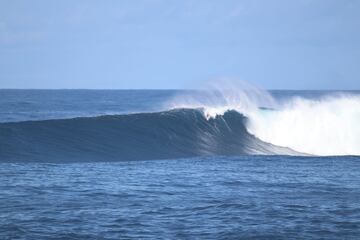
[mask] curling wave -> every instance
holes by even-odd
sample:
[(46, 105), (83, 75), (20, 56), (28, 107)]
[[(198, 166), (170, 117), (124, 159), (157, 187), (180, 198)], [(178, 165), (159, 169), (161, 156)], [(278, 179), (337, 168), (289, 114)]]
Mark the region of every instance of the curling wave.
[(150, 113), (145, 113), (64, 119), (7, 123), (0, 123), (0, 161), (6, 162), (25, 161), (58, 162), (99, 161), (142, 160), (151, 159), (162, 159), (218, 155), (267, 154), (278, 154), (285, 155), (300, 154), (288, 148), (275, 146), (260, 140), (248, 132), (246, 126), (247, 118), (239, 112), (229, 110), (222, 114), (207, 118), (206, 114), (203, 109), (175, 109), (169, 111)]
[(235, 110), (243, 114), (247, 119), (245, 126), (248, 132), (255, 136), (259, 139), (277, 146), (287, 147), (296, 151), (312, 155), (324, 156), (345, 155), (360, 155), (360, 99), (359, 92), (327, 92), (323, 94), (316, 92), (309, 94), (311, 97), (297, 96), (291, 96), (281, 99), (274, 98), (270, 93), (248, 85), (241, 87), (225, 85), (201, 93), (188, 95), (179, 96), (170, 102), (170, 107), (178, 107), (195, 108), (204, 107), (206, 118), (212, 118), (223, 114), (230, 109)]

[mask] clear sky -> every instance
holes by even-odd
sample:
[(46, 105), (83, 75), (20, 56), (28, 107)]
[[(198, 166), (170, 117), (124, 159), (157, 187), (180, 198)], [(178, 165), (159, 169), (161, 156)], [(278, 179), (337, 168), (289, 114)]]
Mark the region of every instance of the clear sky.
[(194, 82), (221, 77), (231, 77), (249, 81), (268, 89), (360, 89), (360, 1), (356, 0), (158, 0), (60, 0), (0, 0), (0, 88), (167, 88), (191, 88)]

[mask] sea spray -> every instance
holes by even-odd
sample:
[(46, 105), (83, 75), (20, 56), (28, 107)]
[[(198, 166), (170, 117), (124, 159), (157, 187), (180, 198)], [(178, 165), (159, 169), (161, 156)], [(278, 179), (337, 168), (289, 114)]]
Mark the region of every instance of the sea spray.
[(342, 94), (330, 92), (315, 99), (310, 99), (305, 97), (293, 96), (287, 98), (280, 101), (273, 97), (271, 93), (243, 81), (234, 81), (227, 79), (209, 83), (201, 90), (187, 92), (177, 96), (168, 103), (168, 108), (198, 108), (202, 110), (207, 120), (223, 114), (230, 110), (234, 110), (247, 117), (246, 126), (249, 132), (261, 140), (278, 146), (287, 147), (299, 152), (315, 155), (325, 156), (332, 155), (360, 155), (360, 96), (357, 94)]
[(215, 81), (211, 81), (205, 84), (202, 88), (197, 90), (187, 91), (177, 95), (169, 101), (164, 104), (166, 109), (185, 108), (195, 109), (194, 108), (202, 109), (207, 118), (213, 118), (218, 115), (222, 115), (229, 110), (235, 110), (245, 115), (254, 111), (258, 111), (259, 108), (273, 109), (277, 107), (277, 102), (269, 92), (247, 82), (226, 78), (222, 79), (218, 79)]

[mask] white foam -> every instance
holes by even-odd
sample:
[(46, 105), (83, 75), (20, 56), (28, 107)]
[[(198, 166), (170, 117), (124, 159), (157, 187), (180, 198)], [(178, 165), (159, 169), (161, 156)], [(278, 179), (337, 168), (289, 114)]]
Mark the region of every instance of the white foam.
[[(249, 120), (247, 124), (248, 131), (263, 141), (276, 145), (290, 148), (296, 151), (309, 154), (326, 156), (331, 155), (360, 155), (360, 95), (341, 95), (337, 94), (332, 96), (322, 97), (316, 100), (297, 97), (288, 99), (282, 104), (275, 101), (269, 93), (251, 85), (242, 83), (235, 85), (222, 81), (214, 86), (213, 84), (209, 91), (193, 92), (185, 96), (179, 96), (169, 103), (171, 108), (200, 108), (204, 109), (204, 114), (207, 119), (213, 118), (224, 113), (229, 110), (235, 110), (245, 115)], [(264, 110), (259, 108), (261, 107), (270, 108), (276, 110)]]
[(329, 96), (319, 100), (312, 100), (301, 98), (290, 99), (288, 102), (275, 111), (253, 111), (248, 114), (249, 119), (248, 130), (262, 140), (280, 146), (285, 146), (301, 152), (317, 155), (360, 155), (360, 96), (337, 96)]

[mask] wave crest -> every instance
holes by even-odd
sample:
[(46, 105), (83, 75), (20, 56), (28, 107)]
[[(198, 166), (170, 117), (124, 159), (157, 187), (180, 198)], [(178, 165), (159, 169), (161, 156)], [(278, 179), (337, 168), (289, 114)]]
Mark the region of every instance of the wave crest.
[(279, 146), (291, 148), (296, 151), (314, 155), (324, 156), (337, 155), (360, 155), (360, 95), (353, 93), (340, 93), (330, 92), (321, 95), (317, 92), (313, 92), (309, 97), (291, 96), (281, 99), (274, 98), (269, 92), (247, 85), (233, 85), (226, 83), (221, 86), (217, 86), (204, 91), (200, 91), (195, 94), (185, 95), (179, 96), (171, 102), (170, 107), (181, 107), (204, 108), (204, 112), (207, 119), (222, 115), (229, 110), (235, 110), (246, 116), (248, 120), (245, 125), (249, 133), (266, 142)]

